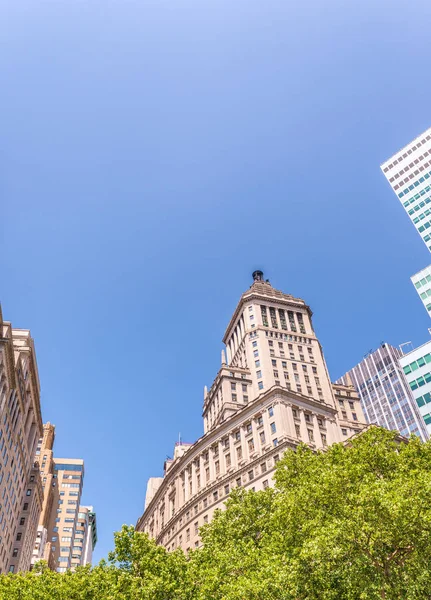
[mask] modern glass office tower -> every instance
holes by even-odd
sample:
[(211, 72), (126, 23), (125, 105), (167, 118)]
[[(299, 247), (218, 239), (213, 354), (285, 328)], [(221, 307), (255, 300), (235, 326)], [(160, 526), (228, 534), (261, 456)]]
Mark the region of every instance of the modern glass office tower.
[(405, 209), (407, 214), (430, 251), (431, 251), (431, 127), (399, 151), (381, 165), (382, 171)]
[(421, 300), (429, 314), (431, 313), (431, 265), (412, 276), (411, 280), (421, 299)]
[(400, 350), (384, 342), (376, 351), (370, 353), (356, 366), (346, 373), (337, 383), (347, 384), (351, 381), (359, 394), (366, 419), (369, 423), (375, 423), (391, 430), (397, 430), (403, 435), (407, 437), (412, 434), (419, 436), (422, 440), (427, 440), (429, 436), (428, 431), (412, 393), (411, 387), (406, 380), (400, 361), (402, 354)]
[[(430, 252), (431, 250), (431, 127), (407, 145), (382, 164), (381, 168), (390, 185), (402, 204), (407, 214)], [(410, 277), (426, 309), (431, 317), (431, 289), (431, 266)], [(430, 274), (430, 280), (426, 279)]]
[(411, 391), (416, 401), (429, 433), (431, 434), (431, 340), (401, 357), (399, 360)]

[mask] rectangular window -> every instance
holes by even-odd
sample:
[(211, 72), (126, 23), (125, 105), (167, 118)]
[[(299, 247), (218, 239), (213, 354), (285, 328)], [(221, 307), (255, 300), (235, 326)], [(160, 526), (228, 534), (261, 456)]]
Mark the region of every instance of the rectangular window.
[(264, 385), (262, 381), (259, 381), (258, 384), (258, 389), (261, 390), (263, 389)]
[(273, 412), (273, 407), (269, 407), (268, 409), (268, 413), (269, 417), (272, 417), (274, 413)]
[(277, 433), (276, 432), (276, 426), (275, 422), (274, 422), (270, 424), (271, 434)]
[(249, 481), (253, 480), (254, 478), (254, 474), (253, 470), (250, 470), (248, 473), (248, 477)]

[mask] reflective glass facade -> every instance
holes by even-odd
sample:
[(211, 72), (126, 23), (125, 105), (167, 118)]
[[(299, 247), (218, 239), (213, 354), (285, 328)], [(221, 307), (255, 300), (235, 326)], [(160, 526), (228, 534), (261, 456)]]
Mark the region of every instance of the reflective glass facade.
[(347, 385), (349, 377), (359, 394), (367, 422), (377, 424), (391, 430), (397, 430), (403, 435), (407, 437), (413, 433), (425, 441), (429, 436), (427, 429), (399, 362), (402, 354), (398, 349), (388, 344), (383, 344), (380, 348), (366, 356), (361, 362), (342, 377), (338, 382)]

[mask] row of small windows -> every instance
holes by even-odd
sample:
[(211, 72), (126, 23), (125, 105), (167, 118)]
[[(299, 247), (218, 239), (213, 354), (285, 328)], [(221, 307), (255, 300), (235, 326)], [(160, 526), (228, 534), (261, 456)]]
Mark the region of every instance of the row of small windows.
[[(416, 205), (411, 208), (407, 211), (409, 216), (412, 217), (416, 211), (417, 212), (426, 206), (426, 205), (431, 203), (431, 196), (427, 195), (426, 197), (424, 192), (430, 192), (430, 186), (428, 186), (419, 194), (417, 194), (418, 200), (421, 196), (425, 196), (420, 202)], [(413, 219), (413, 221), (416, 225), (419, 220), (422, 220), (425, 213), (422, 213), (418, 215), (418, 217)], [(405, 203), (407, 206), (413, 202), (417, 202), (416, 195), (410, 202), (408, 201)]]
[(393, 163), (389, 164), (388, 166), (384, 168), (384, 172), (386, 173), (387, 171), (391, 169), (405, 158), (422, 145), (426, 143), (426, 140), (430, 140), (431, 139), (431, 135), (427, 135), (426, 137), (421, 140), (416, 142), (414, 146), (412, 146), (412, 148), (408, 150), (401, 156), (397, 159), (395, 159)]
[(431, 373), (426, 373), (425, 375), (420, 377), (415, 380), (411, 381), (409, 384), (412, 391), (413, 391), (423, 386), (427, 383), (431, 383)]
[[(289, 322), (289, 329), (294, 332), (297, 332), (298, 330), (295, 318), (295, 314), (298, 323), (299, 329), (301, 333), (306, 333), (303, 317), (302, 313), (295, 313), (293, 311), (286, 311), (282, 309), (278, 309), (278, 312), (274, 307), (269, 307), (269, 317), (272, 327), (276, 329), (281, 325), (281, 329), (288, 330), (287, 322)], [(264, 305), (261, 305), (262, 324), (267, 327), (269, 326), (268, 313), (268, 307)], [(279, 320), (277, 318), (277, 311)], [(287, 315), (287, 321), (286, 318), (286, 313)]]
[(431, 362), (431, 353), (429, 353), (421, 357), (407, 365), (406, 364), (403, 368), (404, 374), (408, 374), (422, 367), (426, 364)]
[(420, 408), (426, 404), (431, 403), (431, 393), (426, 393), (422, 396), (419, 396), (416, 400), (417, 403)]
[(416, 289), (418, 289), (427, 283), (430, 283), (431, 281), (431, 274), (427, 275), (425, 276), (427, 277), (422, 278), (418, 281), (415, 284)]
[[(406, 184), (421, 172), (423, 172), (425, 168), (429, 167), (430, 162), (426, 162), (419, 167), (414, 172), (394, 186), (394, 190), (398, 189), (404, 184)], [(400, 171), (400, 173), (395, 176), (396, 179), (399, 175), (403, 175), (406, 171), (410, 170), (410, 166), (414, 166), (414, 164), (419, 164), (420, 160), (424, 159), (424, 156), (428, 156), (429, 152), (424, 153), (426, 154), (420, 157), (420, 159), (416, 159), (412, 164), (405, 169)]]
[(421, 293), (420, 292), (420, 296), (422, 300), (426, 300), (427, 298), (431, 297), (431, 288), (427, 290)]
[(409, 193), (409, 191), (413, 191), (415, 187), (420, 187), (418, 186), (426, 180), (424, 179), (429, 179), (431, 172), (427, 172), (417, 181), (415, 182), (398, 194), (398, 197), (401, 198), (405, 195)]
[(424, 188), (409, 199), (403, 202), (403, 205), (405, 208), (423, 198), (419, 203), (407, 211), (410, 216), (422, 208), (427, 204), (431, 202), (430, 201), (428, 194), (431, 190), (431, 186), (427, 186)]

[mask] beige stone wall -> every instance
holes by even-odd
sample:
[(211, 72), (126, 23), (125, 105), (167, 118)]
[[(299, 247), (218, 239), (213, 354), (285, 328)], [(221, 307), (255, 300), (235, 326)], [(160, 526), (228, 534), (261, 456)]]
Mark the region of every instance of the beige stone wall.
[[(9, 322), (3, 321), (0, 312), (0, 413), (2, 417), (0, 424), (0, 492), (2, 499), (0, 514), (2, 525), (0, 537), (0, 572), (26, 570), (31, 566), (28, 557), (29, 538), (37, 525), (40, 509), (37, 494), (29, 500), (26, 494), (28, 489), (34, 490), (30, 480), (36, 443), (43, 430), (40, 411), (40, 390), (36, 359), (33, 341), (28, 330), (13, 329)], [(24, 526), (19, 525), (24, 517)]]

